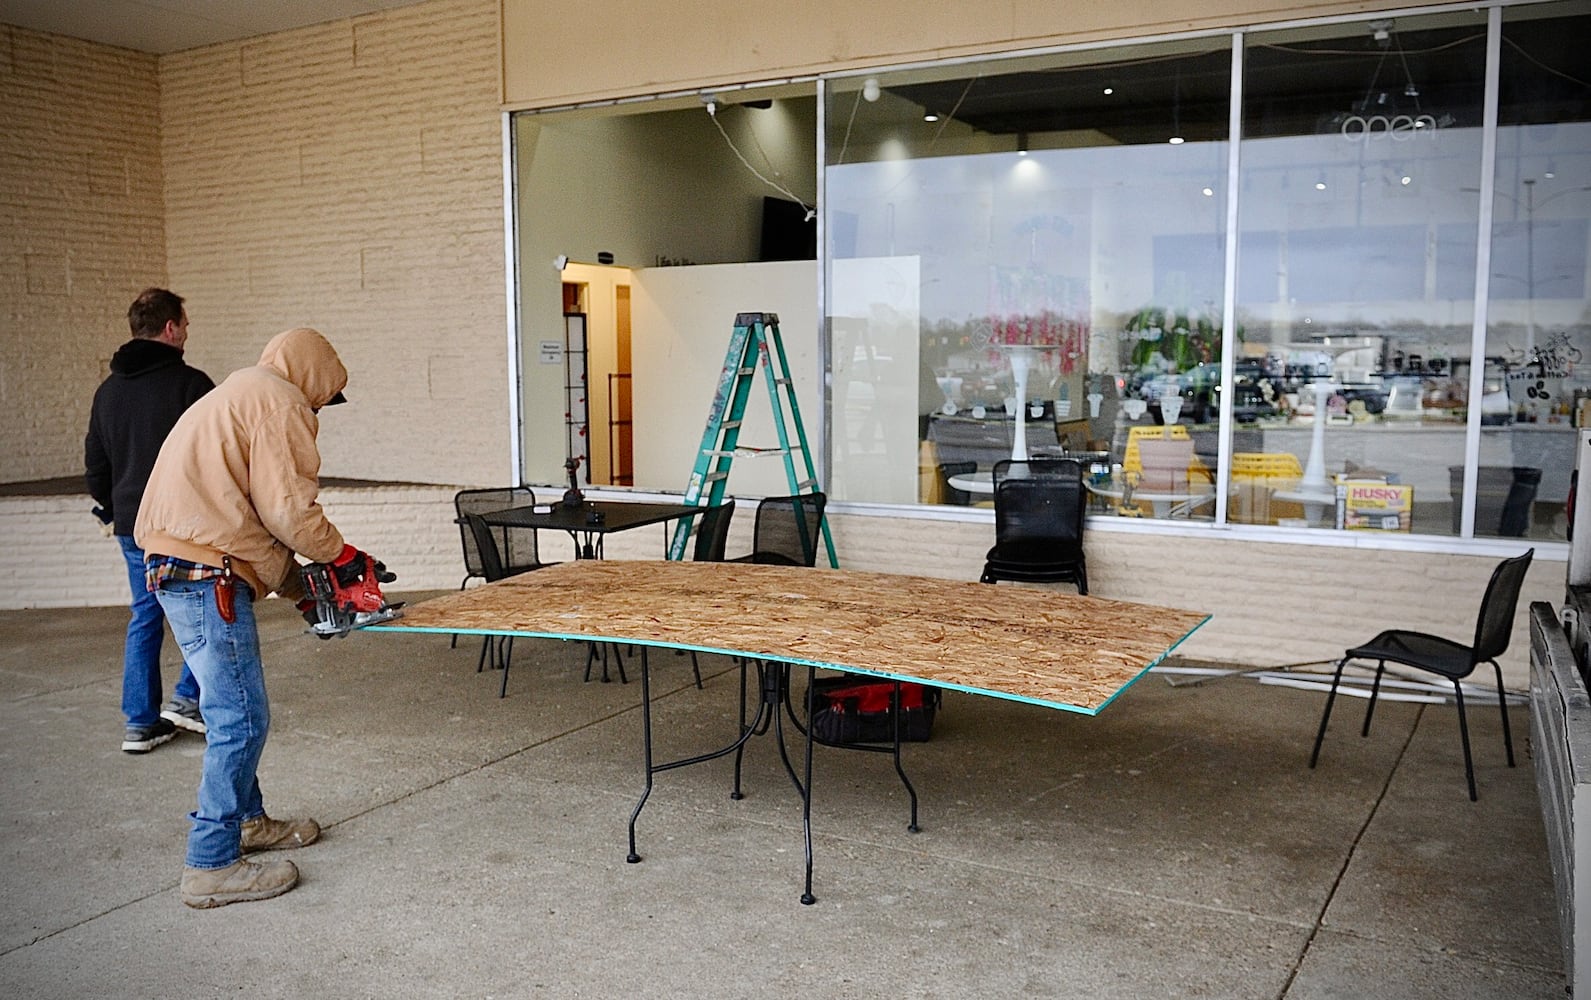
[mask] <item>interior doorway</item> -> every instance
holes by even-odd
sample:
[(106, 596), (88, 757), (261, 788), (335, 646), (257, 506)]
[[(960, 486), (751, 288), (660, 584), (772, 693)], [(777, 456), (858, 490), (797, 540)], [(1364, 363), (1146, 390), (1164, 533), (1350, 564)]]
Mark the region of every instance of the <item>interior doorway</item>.
[(609, 482), (613, 485), (634, 486), (633, 437), (633, 414), (630, 285), (618, 285), (615, 289), (615, 341), (614, 370), (608, 374)]

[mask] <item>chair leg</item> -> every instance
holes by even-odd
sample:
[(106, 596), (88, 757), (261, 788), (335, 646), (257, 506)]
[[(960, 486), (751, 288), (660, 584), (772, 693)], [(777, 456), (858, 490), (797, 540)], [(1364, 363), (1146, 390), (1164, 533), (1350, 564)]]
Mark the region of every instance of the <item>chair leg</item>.
[[(458, 633), (452, 633), (450, 640), (450, 650), (457, 647)], [(465, 581), (461, 582), (460, 591), (464, 590), (467, 585), (469, 577), (465, 577)]]
[(1465, 709), (1461, 686), (1456, 679), (1454, 683), (1456, 702), (1458, 711), (1468, 787), (1471, 802), (1478, 800), (1473, 772), (1472, 758), (1468, 733)]
[(503, 673), (499, 697), (505, 699), (508, 679), (509, 668), (511, 663), (512, 648), (514, 637), (509, 635), (506, 639), (504, 654), (502, 658), (502, 673)]
[(699, 670), (699, 664), (695, 650), (689, 650), (695, 681), (695, 685), (699, 691), (703, 689), (702, 679)]
[[(482, 672), (489, 654), (493, 651), (494, 645), (494, 637), (490, 635), (483, 636), (481, 651), (478, 657), (477, 669), (477, 673)], [(495, 667), (495, 655), (493, 655), (494, 669)]]
[(1362, 727), (1361, 736), (1367, 738), (1373, 712), (1376, 704), (1379, 692), (1379, 685), (1384, 672), (1385, 661), (1378, 661), (1377, 671), (1374, 679), (1371, 693)]
[(1509, 720), (1499, 664), (1494, 660), (1492, 664), (1497, 676), (1498, 695), (1501, 711), (1508, 767), (1515, 767), (1515, 760), (1512, 745)]
[(1078, 593), (1086, 596), (1088, 593), (1088, 587), (1086, 569), (1086, 564), (1079, 562), (1077, 570), (1076, 582)]
[(1309, 766), (1313, 769), (1316, 765), (1337, 690), (1347, 658), (1345, 657), (1337, 661), (1333, 680), (1322, 716), (1310, 760)]

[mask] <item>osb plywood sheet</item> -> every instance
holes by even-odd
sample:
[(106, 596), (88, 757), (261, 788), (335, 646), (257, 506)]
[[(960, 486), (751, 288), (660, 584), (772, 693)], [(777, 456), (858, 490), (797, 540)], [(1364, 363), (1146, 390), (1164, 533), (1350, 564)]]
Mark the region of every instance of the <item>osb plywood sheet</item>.
[(1188, 611), (1081, 596), (1055, 589), (983, 584), (844, 570), (720, 563), (586, 560), (566, 563), (417, 604), (397, 622), (371, 630), (466, 632), (563, 638), (599, 638), (653, 645), (739, 653), (762, 658), (854, 670), (1094, 713), (1208, 619)]

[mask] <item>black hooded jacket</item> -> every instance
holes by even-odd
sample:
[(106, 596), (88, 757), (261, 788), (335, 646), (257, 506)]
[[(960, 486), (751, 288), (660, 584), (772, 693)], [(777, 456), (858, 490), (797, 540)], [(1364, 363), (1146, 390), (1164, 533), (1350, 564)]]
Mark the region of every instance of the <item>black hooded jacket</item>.
[(163, 442), (183, 412), (215, 385), (206, 373), (184, 363), (182, 350), (155, 340), (134, 338), (121, 346), (110, 361), (111, 374), (95, 393), (85, 443), (85, 477), (88, 491), (113, 522), (116, 535), (132, 536), (145, 486)]

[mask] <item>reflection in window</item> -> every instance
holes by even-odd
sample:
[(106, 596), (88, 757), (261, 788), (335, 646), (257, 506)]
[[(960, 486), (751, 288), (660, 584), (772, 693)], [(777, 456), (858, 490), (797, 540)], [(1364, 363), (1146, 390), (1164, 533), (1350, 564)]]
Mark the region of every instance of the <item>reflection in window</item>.
[(1245, 48), (1241, 162), (1237, 370), (1276, 403), (1247, 421), (1236, 404), (1228, 517), (1238, 523), (1451, 534), (1456, 503), (1449, 467), (1464, 465), (1467, 375), (1474, 310), (1473, 259), (1478, 227), (1478, 190), (1481, 169), (1485, 49), (1485, 16), (1471, 12), (1251, 34)]
[(1573, 455), (1573, 427), (1591, 419), (1591, 298), (1587, 294), (1588, 221), (1591, 217), (1591, 85), (1584, 70), (1584, 40), (1591, 28), (1584, 4), (1572, 5), (1505, 9), (1502, 38), (1496, 169), (1491, 234), (1485, 368), (1481, 403), (1484, 442), (1474, 488), (1474, 534), (1564, 539), (1567, 523), (1563, 513)]
[(1134, 515), (1211, 519), (1216, 462), (1230, 50), (1225, 38), (1102, 53), (1075, 54), (842, 81), (830, 89), (825, 186), (830, 331), (833, 339), (833, 494), (852, 501), (988, 503), (994, 462), (1070, 450), (1088, 458), (1096, 511)]

